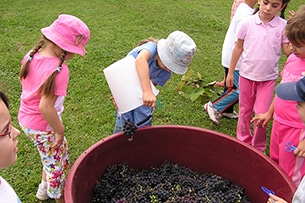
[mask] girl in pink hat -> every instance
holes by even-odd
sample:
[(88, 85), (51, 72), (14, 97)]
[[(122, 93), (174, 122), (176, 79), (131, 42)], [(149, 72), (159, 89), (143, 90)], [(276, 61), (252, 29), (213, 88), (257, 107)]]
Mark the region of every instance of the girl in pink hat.
[(41, 29), (43, 36), (36, 46), (29, 52), (25, 56), (22, 61), (20, 77), (22, 88), (18, 118), (20, 125), (25, 134), (34, 144), (38, 150), (43, 167), (42, 174), (42, 179), (35, 197), (41, 200), (45, 200), (49, 198), (53, 198), (58, 202), (64, 202), (63, 194), (65, 182), (65, 172), (69, 166), (68, 149), (67, 142), (64, 135), (65, 130), (61, 119), (61, 115), (64, 109), (63, 104), (67, 91), (69, 76), (69, 67), (65, 64), (65, 60), (70, 60), (76, 53), (84, 57), (85, 51), (85, 47), (90, 37), (90, 31), (86, 24), (75, 16), (67, 15), (60, 15), (50, 26)]
[[(17, 153), (18, 149), (17, 147), (18, 141), (17, 139), (20, 134), (19, 130), (12, 126), (12, 123), (8, 108), (9, 106), (9, 101), (5, 94), (0, 91), (0, 170), (8, 167), (12, 165), (16, 162), (17, 158)], [(0, 202), (20, 203), (21, 202), (13, 188), (7, 183), (7, 181), (0, 176)]]

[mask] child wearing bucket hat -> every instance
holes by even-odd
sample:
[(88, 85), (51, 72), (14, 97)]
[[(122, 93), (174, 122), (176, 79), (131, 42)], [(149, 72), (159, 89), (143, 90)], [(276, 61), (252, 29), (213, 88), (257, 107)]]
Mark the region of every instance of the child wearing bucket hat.
[[(8, 167), (14, 164), (17, 160), (17, 155), (18, 149), (17, 147), (18, 141), (17, 139), (20, 134), (19, 130), (12, 126), (12, 120), (8, 109), (9, 107), (9, 101), (7, 97), (4, 93), (0, 91), (0, 170)], [(19, 198), (14, 190), (8, 183), (5, 179), (0, 176), (0, 202), (19, 203), (21, 202)]]
[[(142, 94), (143, 105), (135, 109), (120, 115), (116, 112), (116, 123), (114, 129), (114, 133), (120, 132), (123, 128), (124, 121), (129, 120), (135, 123), (138, 123), (142, 121), (151, 114), (153, 109), (156, 105), (156, 97), (151, 86), (151, 82), (155, 85), (164, 86), (167, 81), (171, 78), (173, 72), (177, 74), (185, 74), (196, 52), (196, 45), (192, 38), (185, 33), (177, 30), (169, 34), (167, 38), (158, 40), (151, 38), (140, 41), (137, 47), (128, 53), (128, 55), (132, 55), (135, 59), (135, 63), (136, 69), (141, 85), (143, 91)], [(139, 126), (146, 126), (151, 125), (152, 119), (150, 119)]]
[(78, 18), (72, 15), (62, 14), (49, 26), (41, 29), (42, 34), (42, 38), (34, 48), (26, 54), (22, 61), (22, 65), (20, 75), (22, 90), (20, 101), (20, 106), (18, 116), (19, 123), (25, 134), (34, 144), (37, 148), (43, 165), (42, 175), (42, 179), (35, 197), (41, 200), (45, 200), (49, 198), (53, 198), (58, 202), (64, 202), (63, 192), (65, 183), (65, 172), (69, 166), (68, 150), (67, 141), (64, 135), (64, 126), (61, 120), (61, 115), (64, 109), (63, 104), (67, 91), (69, 76), (69, 69), (64, 60), (72, 59), (74, 54), (85, 55), (85, 47), (90, 37), (90, 31), (86, 24)]

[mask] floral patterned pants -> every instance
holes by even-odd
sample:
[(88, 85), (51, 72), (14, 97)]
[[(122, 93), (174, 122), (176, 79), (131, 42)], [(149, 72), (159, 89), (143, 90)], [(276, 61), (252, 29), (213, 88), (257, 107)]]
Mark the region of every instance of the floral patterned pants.
[(55, 136), (54, 131), (49, 131), (47, 132), (35, 130), (28, 128), (20, 124), (22, 129), (26, 135), (34, 144), (37, 148), (43, 165), (43, 169), (46, 174), (47, 180), (47, 193), (49, 197), (57, 199), (63, 196), (63, 192), (65, 184), (65, 172), (70, 165), (69, 160), (69, 155), (67, 142), (65, 138), (61, 146), (55, 150), (51, 148), (53, 144)]

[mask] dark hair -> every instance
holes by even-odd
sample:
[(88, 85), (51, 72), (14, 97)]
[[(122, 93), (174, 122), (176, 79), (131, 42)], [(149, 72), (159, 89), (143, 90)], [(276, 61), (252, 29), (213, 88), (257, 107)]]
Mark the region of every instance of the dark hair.
[[(281, 11), (280, 16), (281, 18), (285, 19), (285, 15), (284, 14), (288, 4), (290, 1), (291, 0), (282, 0), (282, 3), (284, 6)], [(253, 14), (257, 13), (259, 10), (259, 3), (258, 6), (255, 10)]]
[(296, 45), (305, 44), (305, 23), (304, 25), (305, 19), (305, 5), (302, 5), (298, 10), (287, 22), (287, 24), (285, 28), (286, 34), (287, 37), (292, 44)]
[[(59, 71), (55, 70), (40, 87), (37, 93), (40, 94), (48, 96), (53, 95), (54, 95), (55, 91), (55, 76), (58, 74), (62, 67), (62, 65), (65, 59), (67, 52), (63, 50), (62, 53), (62, 55), (60, 57), (60, 62), (58, 66), (60, 69)], [(21, 80), (26, 78), (28, 74), (29, 69), (29, 65), (35, 54), (40, 50), (41, 50), (46, 43), (53, 43), (44, 36), (42, 36), (42, 37), (38, 43), (31, 51), (29, 55), (29, 59), (26, 62), (22, 67), (19, 75), (20, 79)]]
[(9, 100), (7, 96), (1, 91), (0, 92), (0, 97), (2, 101), (3, 101), (7, 108), (9, 108), (10, 101)]

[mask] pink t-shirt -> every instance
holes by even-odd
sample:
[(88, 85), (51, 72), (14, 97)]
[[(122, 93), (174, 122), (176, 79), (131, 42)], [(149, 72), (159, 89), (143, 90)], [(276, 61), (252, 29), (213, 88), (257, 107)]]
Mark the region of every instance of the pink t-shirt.
[[(304, 125), (300, 117), (296, 108), (297, 101), (291, 101), (280, 99), (279, 97), (275, 96), (274, 103), (274, 119), (282, 124), (297, 128), (304, 128)], [(281, 83), (294, 82), (299, 80), (305, 73), (305, 60), (303, 60), (297, 57), (293, 54), (291, 54), (288, 58), (284, 67), (281, 73), (281, 77), (282, 77)]]
[(237, 34), (238, 39), (244, 40), (243, 48), (241, 65), (240, 70), (240, 75), (250, 80), (255, 81), (266, 81), (273, 80), (277, 79), (278, 75), (278, 62), (280, 58), (281, 54), (281, 47), (283, 43), (287, 43), (289, 42), (285, 34), (286, 20), (282, 19), (277, 14), (268, 24), (264, 24), (259, 17), (258, 13), (246, 19), (239, 30)]
[[(37, 52), (30, 63), (29, 71), (27, 77), (21, 81), (22, 87), (22, 92), (20, 100), (20, 107), (18, 115), (18, 119), (21, 124), (25, 126), (34, 130), (38, 130), (45, 131), (52, 130), (48, 124), (41, 114), (39, 108), (39, 104), (41, 99), (41, 95), (36, 93), (39, 88), (53, 72), (57, 69), (60, 59), (56, 57), (48, 57), (42, 56)], [(66, 64), (62, 64), (62, 70), (56, 75), (55, 82), (56, 86), (55, 93), (58, 97), (55, 103), (55, 108), (59, 117), (60, 117), (63, 110), (63, 104), (67, 89), (69, 77), (69, 70)], [(28, 53), (21, 62), (24, 64), (28, 58)]]

